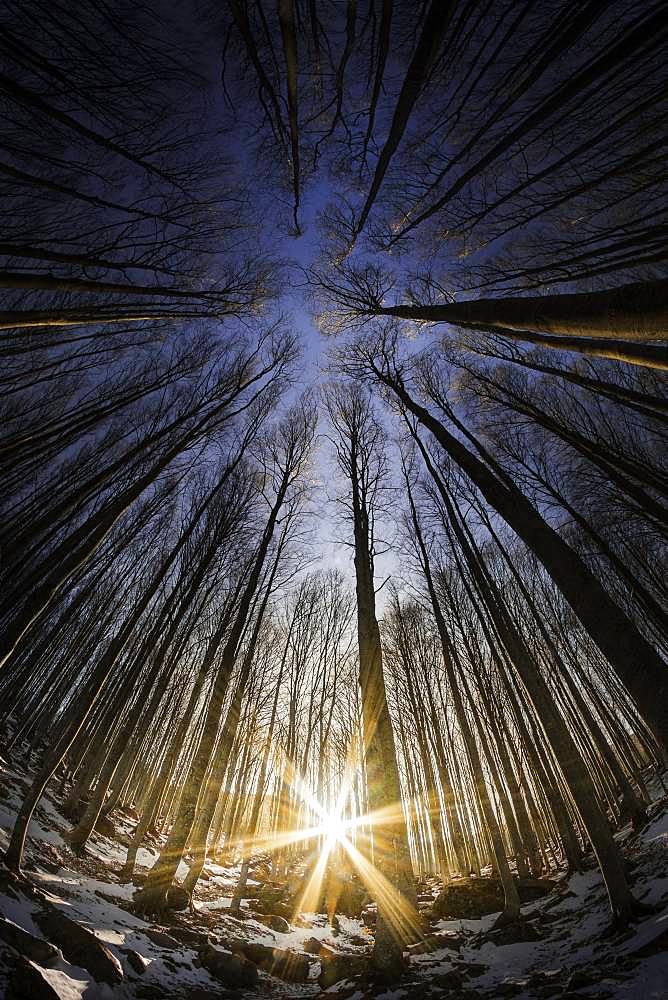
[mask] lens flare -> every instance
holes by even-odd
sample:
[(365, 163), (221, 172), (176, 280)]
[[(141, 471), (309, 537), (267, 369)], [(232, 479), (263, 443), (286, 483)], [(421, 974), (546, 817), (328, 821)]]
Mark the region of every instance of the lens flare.
[(344, 815), (351, 791), (354, 770), (350, 763), (345, 769), (333, 807), (327, 808), (314, 796), (291, 762), (287, 758), (282, 761), (285, 780), (304, 807), (304, 814), (310, 817), (307, 826), (257, 836), (243, 843), (244, 854), (249, 854), (256, 850), (277, 851), (299, 843), (307, 844), (311, 853), (306, 868), (304, 889), (294, 905), (294, 914), (318, 912), (328, 880), (328, 869), (335, 861), (335, 869), (340, 867), (341, 858), (347, 858), (348, 869), (358, 877), (381, 910), (390, 929), (397, 939), (406, 942), (416, 939), (420, 931), (416, 912), (387, 876), (388, 865), (380, 861), (391, 859), (393, 852), (393, 828), (403, 815), (402, 803), (374, 812), (349, 818)]

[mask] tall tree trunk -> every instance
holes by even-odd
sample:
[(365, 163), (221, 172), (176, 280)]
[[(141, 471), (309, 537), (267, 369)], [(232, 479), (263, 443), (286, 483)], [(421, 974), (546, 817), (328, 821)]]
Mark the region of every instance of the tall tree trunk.
[(540, 560), (594, 641), (613, 667), (635, 701), (641, 714), (650, 727), (668, 761), (668, 667), (651, 644), (612, 599), (580, 557), (542, 517), (519, 489), (514, 485), (477, 440), (476, 448), (486, 458), (484, 463), (409, 394), (401, 378), (394, 378), (371, 362), (380, 381), (394, 391), (401, 402), (433, 435), (446, 452), (474, 483), (490, 506), (497, 511)]

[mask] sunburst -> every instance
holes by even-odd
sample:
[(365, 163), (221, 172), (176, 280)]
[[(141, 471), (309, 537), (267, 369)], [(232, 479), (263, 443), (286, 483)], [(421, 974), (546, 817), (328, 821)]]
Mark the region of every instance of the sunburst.
[(305, 885), (295, 905), (294, 913), (317, 911), (333, 852), (338, 848), (343, 850), (394, 935), (403, 942), (414, 940), (419, 934), (418, 918), (414, 908), (372, 859), (389, 856), (393, 849), (392, 828), (403, 815), (401, 802), (372, 813), (351, 817), (343, 816), (352, 785), (353, 767), (347, 764), (334, 806), (328, 810), (312, 793), (289, 760), (284, 760), (284, 769), (287, 782), (316, 820), (309, 826), (257, 836), (244, 842), (244, 851), (249, 854), (259, 850), (276, 851), (295, 844), (315, 841), (317, 846), (312, 856)]

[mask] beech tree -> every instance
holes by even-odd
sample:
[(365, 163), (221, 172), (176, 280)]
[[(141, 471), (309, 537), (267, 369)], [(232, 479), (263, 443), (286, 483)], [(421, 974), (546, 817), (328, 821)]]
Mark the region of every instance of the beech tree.
[(380, 512), (386, 467), (381, 426), (374, 416), (371, 401), (364, 391), (353, 386), (341, 385), (331, 388), (327, 397), (328, 411), (335, 435), (334, 445), (338, 466), (350, 483), (351, 499), (345, 503), (353, 528), (357, 605), (357, 618), (364, 746), (369, 804), (372, 811), (379, 814), (380, 832), (374, 839), (374, 861), (379, 870), (394, 883), (405, 900), (407, 911), (403, 927), (384, 898), (377, 898), (378, 914), (374, 950), (375, 964), (388, 975), (396, 974), (402, 963), (402, 938), (412, 930), (410, 910), (413, 906), (409, 849), (401, 802), (401, 790), (393, 731), (386, 698), (380, 635), (375, 609), (374, 561), (377, 548), (375, 521)]
[(441, 304), (407, 302), (395, 305), (385, 304), (395, 282), (393, 278), (374, 265), (360, 268), (340, 264), (330, 272), (314, 271), (312, 281), (329, 297), (334, 312), (326, 319), (327, 327), (337, 330), (351, 323), (357, 326), (366, 319), (387, 316), (423, 323), (449, 323), (464, 329), (472, 329), (523, 342), (595, 356), (605, 357), (664, 370), (668, 367), (665, 338), (668, 283), (662, 280), (630, 284), (604, 290), (553, 295), (479, 298), (456, 302), (452, 300)]
[[(242, 578), (237, 608), (230, 609), (229, 616), (222, 616), (208, 643), (204, 658), (206, 668), (217, 658), (218, 662), (202, 731), (179, 804), (179, 813), (165, 846), (137, 902), (145, 912), (156, 912), (166, 906), (168, 892), (194, 823), (197, 801), (212, 754), (221, 719), (223, 704), (238, 655), (240, 640), (244, 631), (282, 508), (303, 493), (302, 477), (309, 462), (315, 428), (315, 415), (312, 404), (305, 400), (286, 416), (266, 446), (269, 452), (263, 486), (273, 493), (265, 526), (247, 572)], [(213, 799), (208, 806), (208, 826), (212, 817)]]
[[(421, 931), (423, 893), (491, 878), (500, 911), (491, 939), (521, 920), (526, 879), (600, 866), (615, 930), (643, 916), (643, 893), (619, 846), (653, 817), (668, 761), (666, 387), (668, 329), (665, 4), (553, 0), (263, 2), (70, 4), (9, 0), (1, 11), (0, 262), (0, 730), (10, 763), (27, 779), (3, 859), (9, 880), (25, 889), (37, 846), (31, 819), (45, 794), (70, 827), (58, 849), (79, 870), (122, 815), (127, 851), (118, 878), (137, 884), (132, 906), (147, 919), (198, 906), (213, 858), (231, 869), (229, 922), (241, 919), (264, 878), (281, 888), (285, 919), (318, 910), (336, 933), (338, 912), (377, 912), (371, 960), (380, 979), (394, 986)], [(304, 311), (308, 304), (330, 347), (327, 356)], [(158, 848), (148, 875), (141, 868), (147, 845)]]
[[(562, 591), (580, 620), (630, 691), (665, 753), (668, 745), (668, 728), (654, 696), (666, 684), (665, 664), (652, 645), (612, 599), (578, 555), (541, 515), (470, 430), (462, 426), (446, 402), (444, 413), (455, 431), (471, 443), (470, 448), (415, 398), (409, 381), (410, 370), (397, 354), (392, 336), (384, 332), (375, 341), (354, 343), (341, 361), (348, 372), (358, 377), (371, 379), (389, 390), (402, 408), (417, 419), (435, 439), (443, 450), (465, 473), (480, 491), (485, 500), (506, 522), (538, 557)], [(600, 616), (601, 608), (605, 608), (605, 626)], [(426, 387), (429, 393), (428, 368)], [(628, 669), (632, 661), (635, 669)]]

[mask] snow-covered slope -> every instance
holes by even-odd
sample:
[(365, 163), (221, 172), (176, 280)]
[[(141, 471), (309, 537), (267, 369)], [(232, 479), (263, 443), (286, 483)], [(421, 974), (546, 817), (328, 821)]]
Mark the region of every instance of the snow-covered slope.
[[(493, 931), (494, 914), (478, 920), (439, 921), (432, 930), (451, 935), (450, 947), (441, 948), (436, 937), (430, 943), (436, 950), (410, 956), (405, 978), (388, 988), (356, 974), (355, 958), (368, 952), (372, 936), (360, 920), (342, 917), (334, 930), (322, 915), (304, 915), (286, 934), (248, 916), (240, 921), (225, 913), (238, 869), (209, 863), (199, 887), (195, 914), (176, 914), (173, 924), (159, 928), (132, 913), (133, 886), (120, 884), (116, 875), (126, 855), (122, 844), (95, 833), (84, 858), (74, 856), (61, 835), (67, 826), (52, 798), (43, 799), (30, 830), (26, 866), (31, 884), (17, 885), (0, 868), (0, 912), (14, 924), (40, 939), (45, 937), (34, 918), (46, 903), (94, 933), (123, 966), (124, 981), (113, 985), (95, 980), (89, 971), (64, 959), (38, 972), (57, 996), (70, 1000), (121, 997), (149, 1000), (177, 996), (189, 1000), (251, 995), (294, 997), (317, 996), (407, 998), (450, 997), (454, 1000), (493, 1000), (505, 996), (528, 1000), (553, 997), (628, 1000), (668, 1000), (668, 813), (665, 802), (654, 807), (652, 822), (636, 837), (625, 830), (619, 835), (632, 873), (636, 898), (649, 908), (627, 931), (610, 935), (605, 890), (596, 868), (559, 880), (557, 889), (547, 897), (523, 907), (524, 925), (501, 933)], [(201, 965), (201, 947), (206, 935), (222, 951), (247, 942), (306, 955), (310, 948), (308, 979), (292, 984), (261, 969), (254, 989), (230, 992)], [(27, 776), (4, 765), (0, 777), (0, 849), (4, 849)], [(313, 953), (321, 942), (324, 955), (349, 955), (351, 976), (324, 990), (317, 984), (322, 959)], [(16, 950), (0, 940), (0, 996), (11, 995), (9, 983), (15, 980)], [(140, 867), (146, 868), (155, 861), (156, 851), (143, 849), (139, 857)], [(123, 816), (118, 818), (117, 829), (125, 833)], [(40, 1000), (32, 988), (29, 1000)]]

